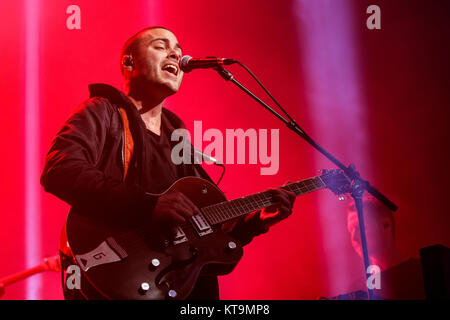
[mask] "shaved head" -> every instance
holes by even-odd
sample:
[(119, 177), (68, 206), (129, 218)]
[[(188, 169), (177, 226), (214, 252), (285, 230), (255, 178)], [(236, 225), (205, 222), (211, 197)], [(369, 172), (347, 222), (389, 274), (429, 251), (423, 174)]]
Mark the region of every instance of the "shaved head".
[(125, 43), (122, 48), (122, 50), (120, 56), (120, 66), (122, 74), (124, 74), (123, 61), (123, 57), (129, 55), (133, 56), (136, 50), (136, 48), (138, 48), (143, 35), (147, 32), (151, 30), (158, 29), (164, 29), (173, 33), (171, 30), (165, 27), (159, 26), (153, 26), (142, 29), (138, 32), (129, 38)]
[(125, 91), (130, 92), (134, 95), (142, 95), (146, 96), (151, 95), (154, 100), (162, 101), (169, 96), (177, 92), (181, 84), (183, 77), (183, 73), (180, 69), (179, 64), (182, 54), (182, 49), (176, 37), (172, 31), (164, 27), (156, 26), (152, 26), (144, 29), (138, 32), (127, 40), (124, 45), (121, 54), (121, 70), (124, 82)]

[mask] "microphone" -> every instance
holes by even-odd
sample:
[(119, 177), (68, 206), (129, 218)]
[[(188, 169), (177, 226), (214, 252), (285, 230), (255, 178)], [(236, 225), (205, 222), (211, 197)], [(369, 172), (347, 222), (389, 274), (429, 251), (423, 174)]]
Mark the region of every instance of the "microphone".
[(217, 165), (222, 165), (222, 163), (215, 158), (211, 156), (206, 154), (199, 150), (193, 147), (194, 153), (194, 155), (195, 159), (201, 162), (202, 162), (202, 158), (207, 161), (210, 161)]
[(183, 72), (187, 73), (195, 69), (199, 69), (199, 68), (203, 69), (219, 67), (232, 64), (236, 62), (235, 60), (226, 58), (209, 57), (203, 58), (193, 58), (188, 55), (186, 55), (181, 58), (180, 64), (180, 68)]

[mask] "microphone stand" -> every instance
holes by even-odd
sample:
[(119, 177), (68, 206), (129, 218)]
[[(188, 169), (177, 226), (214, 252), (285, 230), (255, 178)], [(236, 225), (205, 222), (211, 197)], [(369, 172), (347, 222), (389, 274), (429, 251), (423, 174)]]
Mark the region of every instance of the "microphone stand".
[[(265, 103), (244, 86), (235, 79), (232, 73), (222, 67), (214, 68), (224, 80), (229, 81), (233, 83), (275, 116), (285, 124), (290, 129), (300, 136), (314, 148), (321, 153), (339, 168), (343, 171), (345, 175), (353, 181), (351, 195), (355, 202), (355, 206), (357, 210), (359, 224), (361, 237), (361, 243), (365, 268), (366, 284), (369, 277), (367, 271), (370, 264), (369, 259), (363, 213), (363, 203), (362, 198), (364, 191), (368, 192), (392, 211), (396, 211), (398, 207), (390, 200), (369, 183), (367, 180), (363, 179), (352, 164), (347, 167), (340, 161), (317, 143), (288, 115), (289, 120), (286, 119)], [(373, 289), (368, 287), (368, 299), (373, 300)]]

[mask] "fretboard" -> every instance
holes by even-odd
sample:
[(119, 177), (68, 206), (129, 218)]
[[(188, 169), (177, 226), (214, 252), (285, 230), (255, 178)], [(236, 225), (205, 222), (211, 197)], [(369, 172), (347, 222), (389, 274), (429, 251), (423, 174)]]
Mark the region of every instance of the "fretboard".
[[(205, 207), (201, 209), (203, 215), (211, 225), (216, 225), (260, 209), (265, 208), (275, 203), (272, 198), (270, 190), (258, 193), (229, 201), (225, 201), (220, 203)], [(319, 176), (311, 178), (286, 185), (281, 188), (294, 192), (298, 196), (324, 188), (325, 184)]]

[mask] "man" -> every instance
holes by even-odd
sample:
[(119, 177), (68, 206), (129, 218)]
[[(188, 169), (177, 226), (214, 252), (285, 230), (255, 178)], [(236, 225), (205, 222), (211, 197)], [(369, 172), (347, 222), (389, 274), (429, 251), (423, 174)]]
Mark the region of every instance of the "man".
[[(159, 226), (168, 236), (174, 228), (200, 211), (183, 193), (175, 192), (154, 196), (164, 191), (176, 180), (185, 176), (196, 176), (212, 181), (199, 164), (173, 164), (170, 156), (173, 145), (170, 138), (173, 130), (184, 127), (183, 122), (174, 114), (163, 107), (165, 99), (178, 91), (184, 74), (179, 67), (182, 51), (177, 39), (171, 31), (162, 27), (152, 27), (140, 31), (126, 42), (121, 53), (121, 66), (126, 94), (108, 85), (100, 84), (89, 86), (91, 96), (67, 122), (55, 139), (47, 157), (41, 180), (45, 190), (57, 196), (71, 205), (71, 209), (82, 215), (93, 217), (117, 224), (130, 226), (148, 223)], [(266, 232), (269, 227), (290, 215), (295, 198), (294, 193), (281, 189), (273, 189), (272, 194), (277, 203), (277, 211), (270, 213), (265, 211), (252, 213), (228, 228), (231, 235), (235, 237), (245, 246), (254, 236)], [(219, 299), (217, 278), (201, 276), (190, 297), (198, 299)], [(65, 298), (70, 298), (69, 292), (65, 290)]]
[[(379, 289), (374, 288), (374, 295), (382, 299), (424, 299), (424, 288), (420, 261), (416, 259), (409, 259), (401, 254), (397, 248), (395, 241), (395, 223), (393, 213), (376, 199), (372, 198), (366, 198), (363, 202), (363, 209), (367, 243), (370, 265), (376, 265), (380, 270), (381, 285)], [(353, 203), (347, 207), (347, 228), (350, 235), (353, 248), (358, 255), (362, 258), (362, 251), (358, 216), (355, 205)], [(368, 288), (357, 284), (354, 289), (359, 286), (359, 289), (366, 291)]]
[[(395, 229), (394, 218), (392, 212), (377, 201), (370, 198), (363, 201), (363, 208), (366, 231), (366, 236), (368, 248), (370, 264), (378, 266), (383, 271), (403, 262), (406, 260), (397, 249), (395, 242)], [(347, 209), (347, 228), (351, 238), (352, 247), (359, 256), (362, 257), (362, 251), (358, 216), (355, 205), (352, 203)]]

